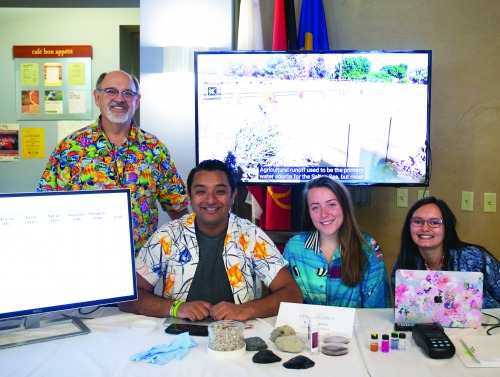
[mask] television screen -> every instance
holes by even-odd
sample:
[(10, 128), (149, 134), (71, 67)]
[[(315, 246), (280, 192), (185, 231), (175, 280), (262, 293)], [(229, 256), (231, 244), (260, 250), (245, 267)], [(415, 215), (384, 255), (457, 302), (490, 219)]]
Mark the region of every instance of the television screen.
[(127, 189), (114, 190), (0, 194), (0, 287), (0, 319), (37, 314), (61, 310), (133, 300), (137, 298), (135, 277), (134, 246), (131, 218), (130, 193)]
[(321, 52), (301, 51), (293, 52), (271, 51), (230, 51), (218, 52), (195, 52), (195, 86), (196, 154), (197, 162), (214, 158), (224, 161), (235, 171), (239, 184), (249, 185), (264, 184), (268, 185), (301, 183), (320, 176), (329, 176), (350, 185), (427, 186), (429, 182), (430, 154), (429, 146), (431, 51), (325, 51)]

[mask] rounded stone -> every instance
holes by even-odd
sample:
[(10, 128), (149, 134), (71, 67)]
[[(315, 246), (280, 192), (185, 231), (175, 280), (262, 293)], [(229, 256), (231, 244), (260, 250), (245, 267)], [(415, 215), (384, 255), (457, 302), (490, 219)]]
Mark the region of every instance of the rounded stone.
[(275, 342), (277, 338), (282, 337), (280, 336), (296, 335), (294, 328), (288, 325), (284, 325), (282, 326), (276, 327), (271, 333), (271, 334), (270, 338), (272, 342)]
[(304, 343), (298, 336), (294, 335), (288, 335), (286, 336), (280, 336), (280, 337), (276, 339), (275, 343), (278, 348), (282, 351), (284, 352), (295, 353), (299, 353), (303, 350), (304, 344)]

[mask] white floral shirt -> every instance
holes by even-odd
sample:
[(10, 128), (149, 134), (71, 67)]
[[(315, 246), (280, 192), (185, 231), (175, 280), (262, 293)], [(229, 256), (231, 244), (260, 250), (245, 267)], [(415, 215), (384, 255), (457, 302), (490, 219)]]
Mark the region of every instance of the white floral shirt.
[[(136, 271), (151, 284), (155, 286), (160, 279), (164, 280), (163, 296), (177, 300), (186, 301), (199, 259), (199, 251), (195, 227), (196, 214), (191, 214), (168, 223), (156, 231), (140, 251), (136, 259)], [(229, 224), (224, 244), (223, 257), (228, 279), (233, 293), (234, 299), (237, 304), (255, 300), (259, 287), (255, 284), (257, 278), (267, 286), (271, 283), (281, 269), (287, 265), (281, 254), (269, 237), (258, 227), (249, 221), (238, 217), (233, 214), (229, 214)]]

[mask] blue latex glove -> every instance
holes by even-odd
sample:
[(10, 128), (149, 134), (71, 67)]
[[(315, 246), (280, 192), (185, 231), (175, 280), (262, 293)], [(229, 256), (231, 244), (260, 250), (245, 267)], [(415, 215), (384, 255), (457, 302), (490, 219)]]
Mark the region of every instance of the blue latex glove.
[(181, 360), (189, 353), (189, 348), (195, 347), (196, 343), (189, 334), (188, 332), (177, 335), (171, 343), (167, 344), (157, 345), (146, 351), (140, 352), (135, 354), (130, 357), (130, 360), (135, 361), (145, 360), (149, 363), (164, 365), (174, 359)]

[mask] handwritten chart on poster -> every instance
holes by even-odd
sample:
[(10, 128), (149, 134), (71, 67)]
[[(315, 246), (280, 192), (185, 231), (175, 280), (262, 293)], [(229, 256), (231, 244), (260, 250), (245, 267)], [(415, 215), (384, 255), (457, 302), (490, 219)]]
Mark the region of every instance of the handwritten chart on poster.
[(13, 46), (16, 74), (16, 92), (17, 120), (75, 120), (92, 118), (92, 95), (91, 68), (92, 46)]

